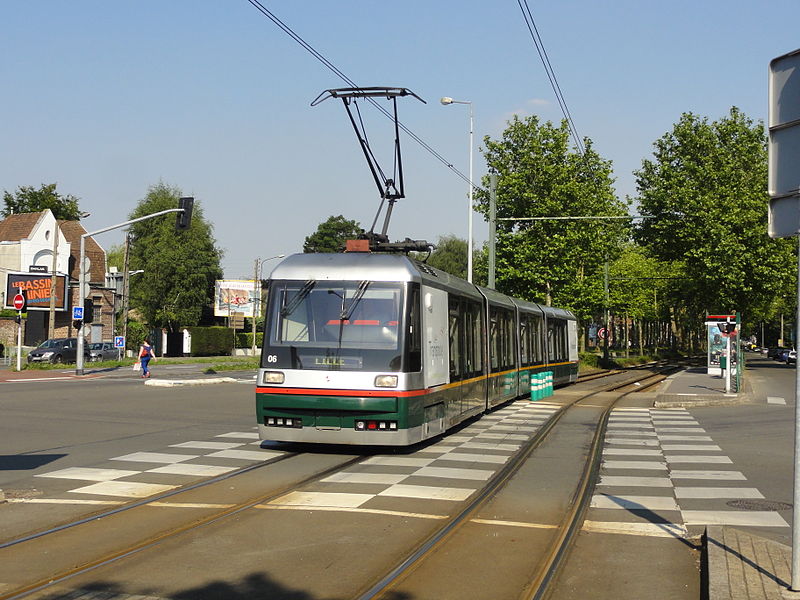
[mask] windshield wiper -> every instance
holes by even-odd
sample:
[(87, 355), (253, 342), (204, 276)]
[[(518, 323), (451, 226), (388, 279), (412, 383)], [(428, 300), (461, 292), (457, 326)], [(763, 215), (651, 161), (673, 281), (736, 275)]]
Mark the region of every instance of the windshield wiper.
[(346, 312), (343, 310), (339, 318), (343, 321), (349, 321), (357, 305), (363, 297), (367, 290), (370, 284), (370, 282), (366, 280), (360, 282), (355, 294), (349, 307)]
[(316, 285), (316, 280), (307, 280), (303, 286), (281, 310), (280, 314), (284, 318), (292, 314)]

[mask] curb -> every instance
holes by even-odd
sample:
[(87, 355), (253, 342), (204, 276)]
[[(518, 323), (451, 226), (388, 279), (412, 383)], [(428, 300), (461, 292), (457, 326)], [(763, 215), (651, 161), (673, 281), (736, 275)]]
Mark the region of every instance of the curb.
[(728, 406), (754, 403), (754, 398), (746, 393), (724, 396), (675, 395), (663, 394), (654, 402), (654, 408), (687, 408), (709, 406)]
[(149, 379), (145, 380), (144, 385), (150, 386), (161, 387), (193, 386), (229, 383), (234, 383), (238, 380), (228, 377), (220, 377), (218, 378), (195, 379), (187, 380), (155, 380)]

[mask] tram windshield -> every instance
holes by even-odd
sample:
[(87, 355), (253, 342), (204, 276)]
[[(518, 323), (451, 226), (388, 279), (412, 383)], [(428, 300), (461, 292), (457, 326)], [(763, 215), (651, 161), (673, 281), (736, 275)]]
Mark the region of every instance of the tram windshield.
[(267, 322), (270, 351), (274, 357), (271, 366), (287, 368), (337, 370), (400, 370), (402, 341), (402, 318), (405, 294), (403, 284), (365, 281), (297, 281), (272, 281)]

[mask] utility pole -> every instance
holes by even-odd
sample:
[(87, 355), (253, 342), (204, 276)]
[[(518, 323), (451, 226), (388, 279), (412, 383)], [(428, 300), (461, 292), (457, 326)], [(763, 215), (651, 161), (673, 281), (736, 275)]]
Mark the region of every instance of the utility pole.
[(256, 357), (256, 328), (257, 306), (260, 306), (260, 292), (259, 269), (260, 259), (256, 257), (254, 268), (254, 294), (253, 303), (252, 326), (252, 356)]
[(122, 293), (123, 297), (122, 308), (122, 336), (125, 340), (126, 347), (122, 349), (124, 354), (127, 347), (127, 334), (129, 298), (129, 253), (131, 232), (127, 232), (125, 240), (124, 256)]
[(490, 173), (489, 177), (490, 183), (490, 201), (489, 224), (489, 246), (488, 269), (488, 288), (495, 289), (496, 257), (496, 197), (497, 173)]
[(52, 265), (51, 274), (50, 297), (49, 308), (48, 339), (55, 339), (55, 320), (56, 316), (55, 309), (56, 303), (57, 277), (56, 273), (57, 269), (57, 260), (58, 238), (59, 226), (57, 217), (55, 220), (55, 225), (53, 235)]
[(610, 336), (609, 327), (609, 267), (607, 259), (604, 264), (604, 327), (606, 334), (604, 338), (604, 347), (603, 349), (604, 361), (608, 362), (609, 356), (609, 352), (608, 341)]

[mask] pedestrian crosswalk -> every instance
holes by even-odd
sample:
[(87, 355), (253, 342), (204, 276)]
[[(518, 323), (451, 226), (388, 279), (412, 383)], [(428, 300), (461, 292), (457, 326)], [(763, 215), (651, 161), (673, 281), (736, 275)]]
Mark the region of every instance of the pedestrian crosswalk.
[(786, 520), (776, 511), (734, 509), (728, 503), (733, 499), (764, 499), (758, 489), (746, 486), (747, 477), (733, 467), (733, 462), (721, 449), (686, 409), (625, 408), (612, 410), (604, 448), (601, 474), (584, 525), (586, 531), (638, 535), (687, 536), (689, 526), (716, 524), (774, 527), (788, 527)]

